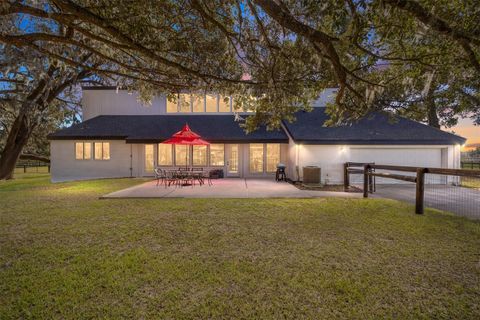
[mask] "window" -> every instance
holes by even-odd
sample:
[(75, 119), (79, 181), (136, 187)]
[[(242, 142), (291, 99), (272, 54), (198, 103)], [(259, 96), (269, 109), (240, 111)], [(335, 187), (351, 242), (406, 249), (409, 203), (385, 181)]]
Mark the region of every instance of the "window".
[(193, 166), (206, 166), (207, 164), (207, 146), (205, 145), (194, 145), (192, 149), (193, 149), (193, 154), (192, 158)]
[(189, 164), (190, 156), (190, 149), (188, 145), (175, 145), (175, 164), (178, 166), (186, 166)]
[(228, 173), (237, 174), (238, 172), (238, 163), (239, 149), (238, 144), (231, 144), (229, 148), (230, 153), (228, 163), (229, 161)]
[(166, 105), (166, 109), (167, 113), (174, 113), (178, 112), (178, 101), (176, 98), (175, 101), (171, 100), (167, 97)]
[(107, 142), (95, 142), (94, 145), (94, 159), (97, 160), (109, 160), (110, 158), (110, 150), (109, 143)]
[(219, 99), (219, 112), (230, 112), (230, 99), (231, 98), (227, 97), (220, 96)]
[(78, 160), (86, 160), (91, 159), (91, 143), (89, 142), (79, 142), (75, 143), (75, 159)]
[(263, 144), (250, 144), (249, 147), (249, 168), (251, 173), (259, 173), (263, 172), (264, 160), (263, 161), (264, 155), (264, 148)]
[(206, 95), (206, 112), (217, 112), (217, 99), (216, 95)]
[(172, 145), (170, 144), (158, 144), (158, 165), (165, 166), (169, 166), (173, 165), (173, 152)]
[(192, 100), (193, 113), (194, 112), (204, 112), (204, 102), (203, 95), (196, 94), (192, 94), (191, 98)]
[(222, 144), (210, 144), (210, 165), (213, 166), (224, 166), (224, 145)]
[(152, 172), (154, 168), (154, 145), (150, 144), (146, 144), (148, 145), (145, 145), (145, 171), (150, 172)]
[(266, 144), (266, 172), (275, 172), (278, 164), (280, 163), (280, 144)]
[(191, 112), (191, 102), (190, 104), (191, 99), (191, 95), (189, 94), (180, 94), (179, 97), (179, 112), (187, 113)]

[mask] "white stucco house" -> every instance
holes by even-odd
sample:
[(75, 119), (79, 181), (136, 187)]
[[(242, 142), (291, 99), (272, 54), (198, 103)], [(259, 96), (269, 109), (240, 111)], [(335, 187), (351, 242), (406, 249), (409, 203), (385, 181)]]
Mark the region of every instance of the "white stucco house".
[[(190, 99), (190, 95), (181, 95), (179, 100), (188, 103), (172, 103), (163, 96), (156, 97), (151, 106), (144, 106), (138, 102), (135, 94), (109, 87), (88, 87), (82, 89), (83, 122), (49, 135), (51, 146), (51, 178), (54, 182), (72, 180), (119, 177), (135, 177), (152, 176), (154, 167), (176, 167), (188, 165), (223, 170), (226, 177), (273, 177), (278, 162), (286, 164), (288, 177), (293, 180), (302, 180), (302, 166), (320, 166), (322, 182), (334, 184), (343, 182), (343, 164), (348, 161), (357, 162), (374, 162), (380, 164), (454, 168), (460, 168), (460, 146), (466, 142), (464, 138), (403, 118), (398, 118), (392, 123), (384, 113), (376, 113), (351, 125), (336, 127), (323, 127), (326, 120), (325, 103), (335, 94), (335, 89), (328, 90), (316, 101), (312, 112), (299, 112), (294, 123), (284, 122), (282, 128), (277, 131), (268, 131), (263, 127), (248, 136), (235, 120), (235, 114), (232, 109), (232, 102), (216, 95), (206, 95), (199, 99)], [(210, 142), (209, 146), (185, 146), (160, 144), (187, 124), (204, 139)]]

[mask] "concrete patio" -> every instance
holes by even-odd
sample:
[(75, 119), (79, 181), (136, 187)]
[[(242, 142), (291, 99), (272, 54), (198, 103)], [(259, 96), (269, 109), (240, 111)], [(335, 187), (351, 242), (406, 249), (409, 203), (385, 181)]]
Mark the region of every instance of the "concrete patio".
[(150, 181), (142, 184), (105, 195), (101, 198), (203, 198), (305, 198), (328, 197), (362, 198), (362, 193), (333, 192), (321, 191), (301, 190), (290, 184), (285, 182), (277, 182), (272, 179), (256, 179), (228, 178), (224, 179), (213, 180), (213, 185), (174, 187), (176, 186), (165, 187), (164, 185), (156, 186), (156, 181)]

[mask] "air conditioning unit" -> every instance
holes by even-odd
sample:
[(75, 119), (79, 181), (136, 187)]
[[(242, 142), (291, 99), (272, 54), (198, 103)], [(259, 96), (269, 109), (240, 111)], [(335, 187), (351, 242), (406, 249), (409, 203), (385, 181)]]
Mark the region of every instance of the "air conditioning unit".
[(303, 183), (306, 184), (320, 184), (321, 170), (322, 169), (316, 166), (305, 166), (307, 167), (303, 167)]

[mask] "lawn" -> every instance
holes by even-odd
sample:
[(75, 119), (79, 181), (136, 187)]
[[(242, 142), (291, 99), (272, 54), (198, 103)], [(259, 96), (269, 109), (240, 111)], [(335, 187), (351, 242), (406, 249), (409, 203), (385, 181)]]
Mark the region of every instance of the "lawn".
[(0, 318), (156, 318), (254, 318), (259, 319), (302, 318), (328, 319), (337, 318), (395, 318), (478, 319), (480, 315), (480, 223), (431, 210), (422, 216), (414, 215), (412, 206), (401, 202), (376, 199), (260, 199), (256, 200), (218, 199), (126, 199), (98, 200), (100, 195), (141, 182), (134, 179), (118, 179), (56, 184), (49, 184), (47, 174), (25, 174), (14, 181), (0, 182)]

